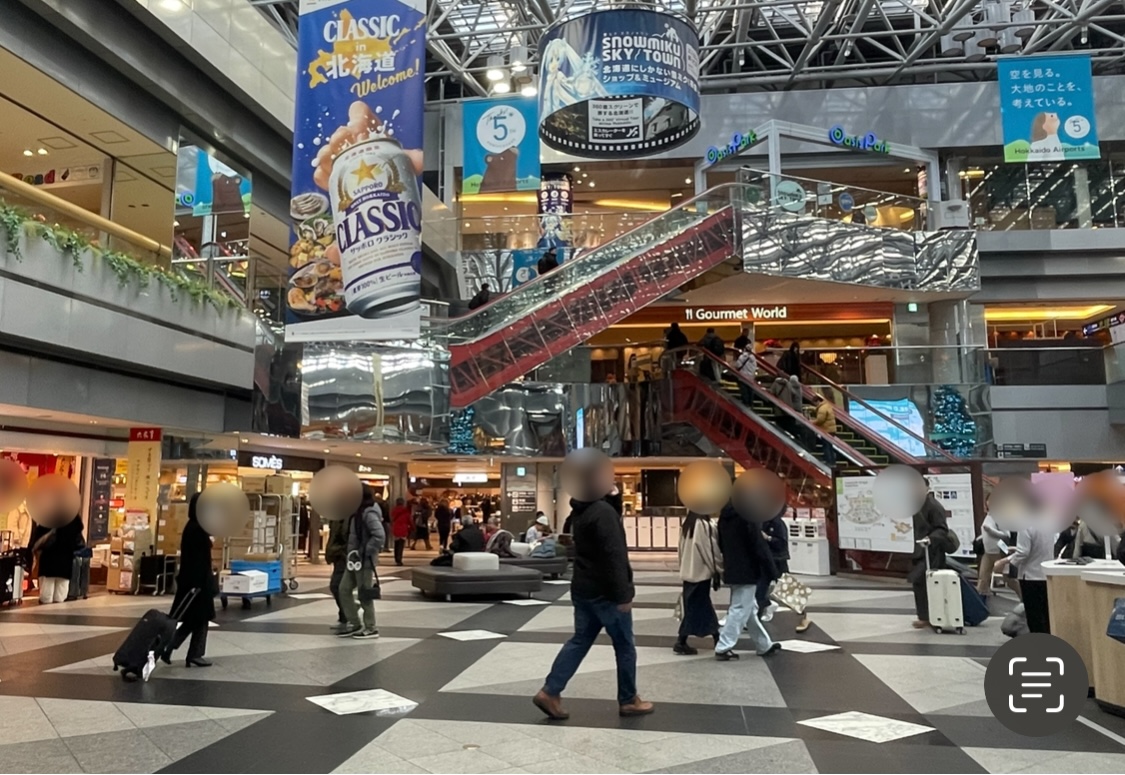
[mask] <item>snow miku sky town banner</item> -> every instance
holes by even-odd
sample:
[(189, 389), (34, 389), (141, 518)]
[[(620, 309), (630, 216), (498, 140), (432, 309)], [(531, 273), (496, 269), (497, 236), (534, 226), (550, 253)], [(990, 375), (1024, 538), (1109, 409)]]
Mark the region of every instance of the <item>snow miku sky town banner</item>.
[(1019, 163), (1100, 159), (1090, 56), (1085, 53), (1043, 56), (1017, 56), (1002, 58), (998, 61), (998, 76), (1005, 161)]
[(425, 59), (426, 10), (424, 0), (301, 0), (292, 182), (290, 271), (286, 294), (286, 340), (295, 342), (418, 338), (420, 332), (421, 224), (421, 192)]

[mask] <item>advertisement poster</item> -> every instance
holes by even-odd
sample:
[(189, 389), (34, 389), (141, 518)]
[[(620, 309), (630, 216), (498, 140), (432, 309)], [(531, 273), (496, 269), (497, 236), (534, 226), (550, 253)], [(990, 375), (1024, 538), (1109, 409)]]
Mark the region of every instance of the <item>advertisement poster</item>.
[(538, 190), (540, 182), (540, 164), (537, 102), (533, 97), (498, 100), (476, 100), (463, 102), (463, 156), (462, 193), (469, 195), (482, 193)]
[[(875, 432), (892, 442), (900, 449), (913, 456), (925, 457), (927, 452), (922, 440), (925, 436), (924, 422), (918, 407), (909, 399), (879, 400), (865, 399), (863, 404), (854, 401), (850, 402), (847, 411), (853, 417)], [(888, 418), (893, 419), (898, 425), (891, 422)], [(904, 426), (910, 433), (898, 426)]]
[[(914, 547), (913, 522), (911, 518), (897, 520), (885, 515), (876, 508), (873, 491), (875, 476), (856, 476), (836, 479), (839, 547), (845, 549), (902, 553), (913, 553)], [(972, 556), (972, 542), (976, 535), (973, 508), (971, 474), (942, 474), (927, 476), (931, 491), (937, 499), (950, 513), (948, 524), (957, 534), (960, 540), (960, 547), (955, 556)]]
[[(570, 218), (573, 212), (572, 183), (570, 176), (554, 174), (543, 178), (540, 185), (538, 196), (538, 212), (540, 224), (540, 236), (536, 246), (542, 251), (552, 247), (564, 248), (570, 244), (569, 226)], [(559, 255), (560, 262), (564, 256)]]
[(672, 149), (691, 139), (699, 130), (699, 36), (693, 25), (682, 17), (647, 8), (633, 7), (592, 11), (553, 26), (538, 40), (540, 66), (539, 95), (540, 137), (553, 149), (594, 158), (632, 158)]
[(1003, 140), (1005, 161), (1018, 163), (1091, 159), (1100, 158), (1096, 121), (1090, 56), (1083, 54), (1045, 56), (1024, 56), (1001, 59), (998, 63), (998, 73)]
[(252, 196), (251, 179), (195, 146), (183, 145), (177, 150), (176, 205), (177, 215), (186, 214), (201, 216), (235, 213), (249, 214)]
[(109, 521), (110, 503), (112, 496), (113, 477), (116, 467), (116, 460), (99, 458), (92, 461), (89, 513), (89, 523), (87, 533), (87, 543), (104, 540), (109, 537)]
[(420, 0), (301, 0), (292, 180), (290, 271), (286, 292), (286, 342), (406, 339), (418, 338), (420, 326), (422, 132), (423, 128), (426, 8)]
[(125, 507), (128, 512), (147, 513), (151, 521), (155, 517), (159, 492), (159, 485), (162, 439), (162, 431), (158, 428), (131, 428), (127, 448), (126, 482), (125, 491)]

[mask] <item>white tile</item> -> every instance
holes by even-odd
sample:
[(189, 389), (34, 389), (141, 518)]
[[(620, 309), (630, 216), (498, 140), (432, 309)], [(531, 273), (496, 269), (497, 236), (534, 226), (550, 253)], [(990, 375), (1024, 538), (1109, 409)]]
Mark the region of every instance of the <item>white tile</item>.
[(933, 731), (932, 727), (925, 726), (862, 712), (851, 711), (797, 722), (799, 724), (875, 743), (883, 743)]
[(503, 639), (507, 637), (506, 635), (486, 630), (475, 629), (477, 630), (454, 631), (438, 633), (439, 636), (459, 641), (473, 641), (495, 639)]
[(373, 712), (381, 716), (390, 716), (408, 713), (416, 707), (418, 703), (382, 689), (374, 689), (354, 692), (315, 696), (306, 699), (338, 715)]
[(505, 604), (520, 606), (546, 606), (552, 604), (548, 601), (533, 599), (516, 599), (514, 600), (507, 600), (501, 601)]
[(787, 651), (801, 653), (814, 653), (839, 649), (839, 646), (795, 639), (780, 641), (783, 651)]
[(325, 599), (333, 597), (329, 594), (325, 593), (290, 593), (286, 596), (290, 598), (299, 600), (320, 599)]
[(563, 585), (568, 586), (572, 583), (567, 580), (545, 580), (541, 583), (549, 585)]

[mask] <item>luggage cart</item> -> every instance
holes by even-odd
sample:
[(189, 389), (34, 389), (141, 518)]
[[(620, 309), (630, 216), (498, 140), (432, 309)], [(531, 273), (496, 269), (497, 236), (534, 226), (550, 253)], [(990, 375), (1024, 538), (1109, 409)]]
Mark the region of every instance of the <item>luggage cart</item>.
[[(292, 500), (289, 496), (274, 494), (248, 494), (252, 512), (252, 521), (244, 535), (226, 539), (223, 544), (222, 568), (235, 574), (244, 570), (259, 570), (265, 572), (269, 578), (267, 589), (248, 593), (219, 592), (222, 608), (227, 609), (231, 596), (241, 598), (243, 607), (247, 609), (254, 598), (265, 598), (267, 605), (271, 604), (273, 595), (297, 589), (295, 574), (296, 561), (294, 519)], [(232, 552), (232, 548), (239, 548), (240, 552)], [(232, 560), (232, 553), (239, 558)]]

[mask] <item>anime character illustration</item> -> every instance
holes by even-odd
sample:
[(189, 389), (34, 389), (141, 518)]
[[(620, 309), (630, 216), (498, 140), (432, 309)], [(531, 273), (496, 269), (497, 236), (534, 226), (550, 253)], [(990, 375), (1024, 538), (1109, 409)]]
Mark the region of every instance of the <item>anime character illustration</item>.
[(556, 38), (549, 42), (544, 51), (541, 66), (546, 74), (544, 81), (541, 104), (545, 116), (561, 109), (589, 99), (609, 96), (599, 78), (593, 58), (580, 56), (564, 39)]
[(1036, 160), (1061, 160), (1065, 158), (1062, 145), (1058, 133), (1061, 123), (1058, 114), (1053, 112), (1039, 112), (1033, 119), (1031, 129), (1030, 155)]
[(564, 232), (565, 226), (563, 218), (557, 214), (546, 213), (540, 215), (540, 236), (536, 247), (544, 249), (565, 247), (568, 243)]

